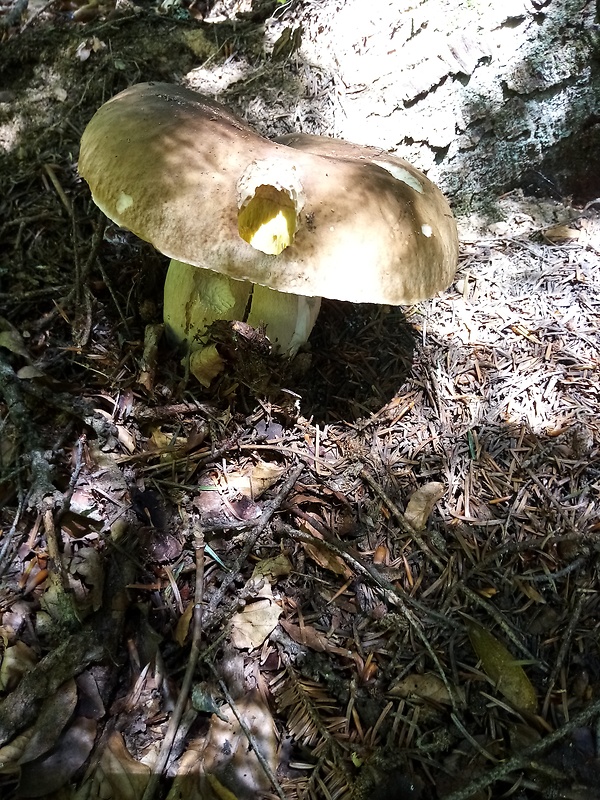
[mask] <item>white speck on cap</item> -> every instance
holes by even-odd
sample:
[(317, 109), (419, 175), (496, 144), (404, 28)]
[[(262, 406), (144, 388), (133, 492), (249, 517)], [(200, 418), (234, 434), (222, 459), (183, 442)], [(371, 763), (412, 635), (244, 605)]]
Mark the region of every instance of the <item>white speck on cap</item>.
[(133, 204), (133, 198), (129, 195), (121, 191), (116, 204), (116, 209), (119, 214), (121, 214), (131, 207)]
[(427, 224), (423, 224), (421, 227), (421, 232), (422, 230), (423, 235), (429, 238), (431, 237), (433, 232), (431, 226)]

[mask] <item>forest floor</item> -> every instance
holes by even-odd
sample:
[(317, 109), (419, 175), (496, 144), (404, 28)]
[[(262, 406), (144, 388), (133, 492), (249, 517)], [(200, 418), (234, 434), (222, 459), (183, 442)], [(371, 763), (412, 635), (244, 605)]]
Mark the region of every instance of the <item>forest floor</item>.
[(206, 390), (188, 381), (178, 353), (149, 337), (158, 330), (166, 260), (148, 245), (105, 221), (77, 173), (78, 143), (86, 123), (104, 101), (134, 81), (181, 81), (214, 95), (262, 125), (262, 133), (331, 132), (329, 77), (295, 57), (294, 21), (310, 14), (311, 31), (327, 23), (327, 3), (265, 4), (262, 15), (247, 4), (93, 4), (75, 9), (56, 1), (11, 18), (12, 5), (0, 6), (0, 186), (0, 469), (0, 793), (3, 798), (328, 799), (600, 798), (600, 381), (600, 200), (583, 205), (525, 197), (516, 189), (493, 201), (493, 216), (474, 210), (460, 218), (461, 255), (455, 283), (432, 301), (401, 309), (326, 301), (306, 351), (293, 366), (269, 356), (260, 385), (236, 362)]

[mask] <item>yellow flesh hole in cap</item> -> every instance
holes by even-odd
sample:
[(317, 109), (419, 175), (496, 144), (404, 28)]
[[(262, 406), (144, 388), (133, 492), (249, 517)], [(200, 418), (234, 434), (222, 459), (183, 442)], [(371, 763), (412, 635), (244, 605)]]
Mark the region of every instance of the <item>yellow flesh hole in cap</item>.
[(278, 255), (293, 242), (296, 229), (296, 210), (294, 202), (286, 192), (267, 185), (260, 185), (251, 200), (238, 213), (238, 230), (241, 237), (256, 249), (270, 255)]

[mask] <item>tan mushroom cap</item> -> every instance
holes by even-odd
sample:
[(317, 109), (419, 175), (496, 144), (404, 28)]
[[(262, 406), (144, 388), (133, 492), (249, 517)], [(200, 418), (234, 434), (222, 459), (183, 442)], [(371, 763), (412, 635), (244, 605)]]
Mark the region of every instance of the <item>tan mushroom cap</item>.
[[(277, 143), (265, 139), (227, 109), (186, 88), (170, 84), (148, 83), (131, 86), (103, 105), (88, 124), (81, 141), (79, 171), (90, 186), (94, 200), (110, 219), (147, 241), (168, 257), (285, 292), (360, 302), (407, 304), (432, 296), (450, 284), (456, 270), (458, 246), (455, 221), (445, 198), (433, 183), (406, 162), (380, 151), (322, 137), (290, 136)], [(296, 228), (292, 243), (278, 255), (267, 255), (240, 237), (238, 216), (254, 193), (268, 187), (286, 193), (295, 208)]]

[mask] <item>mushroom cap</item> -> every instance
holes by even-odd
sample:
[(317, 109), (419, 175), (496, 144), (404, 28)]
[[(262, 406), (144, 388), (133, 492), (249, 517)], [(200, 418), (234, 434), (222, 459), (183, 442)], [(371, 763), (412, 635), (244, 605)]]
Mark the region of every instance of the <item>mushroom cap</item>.
[[(104, 104), (89, 122), (81, 141), (79, 171), (90, 186), (94, 201), (108, 217), (174, 259), (284, 292), (359, 302), (407, 304), (430, 297), (447, 286), (455, 274), (458, 249), (456, 225), (448, 204), (439, 189), (413, 166), (382, 151), (322, 137), (291, 135), (276, 143), (265, 138), (223, 106), (179, 85), (144, 83), (130, 87)], [(286, 197), (285, 224), (292, 224), (288, 245), (275, 256), (259, 250), (241, 237), (238, 216), (263, 192)]]

